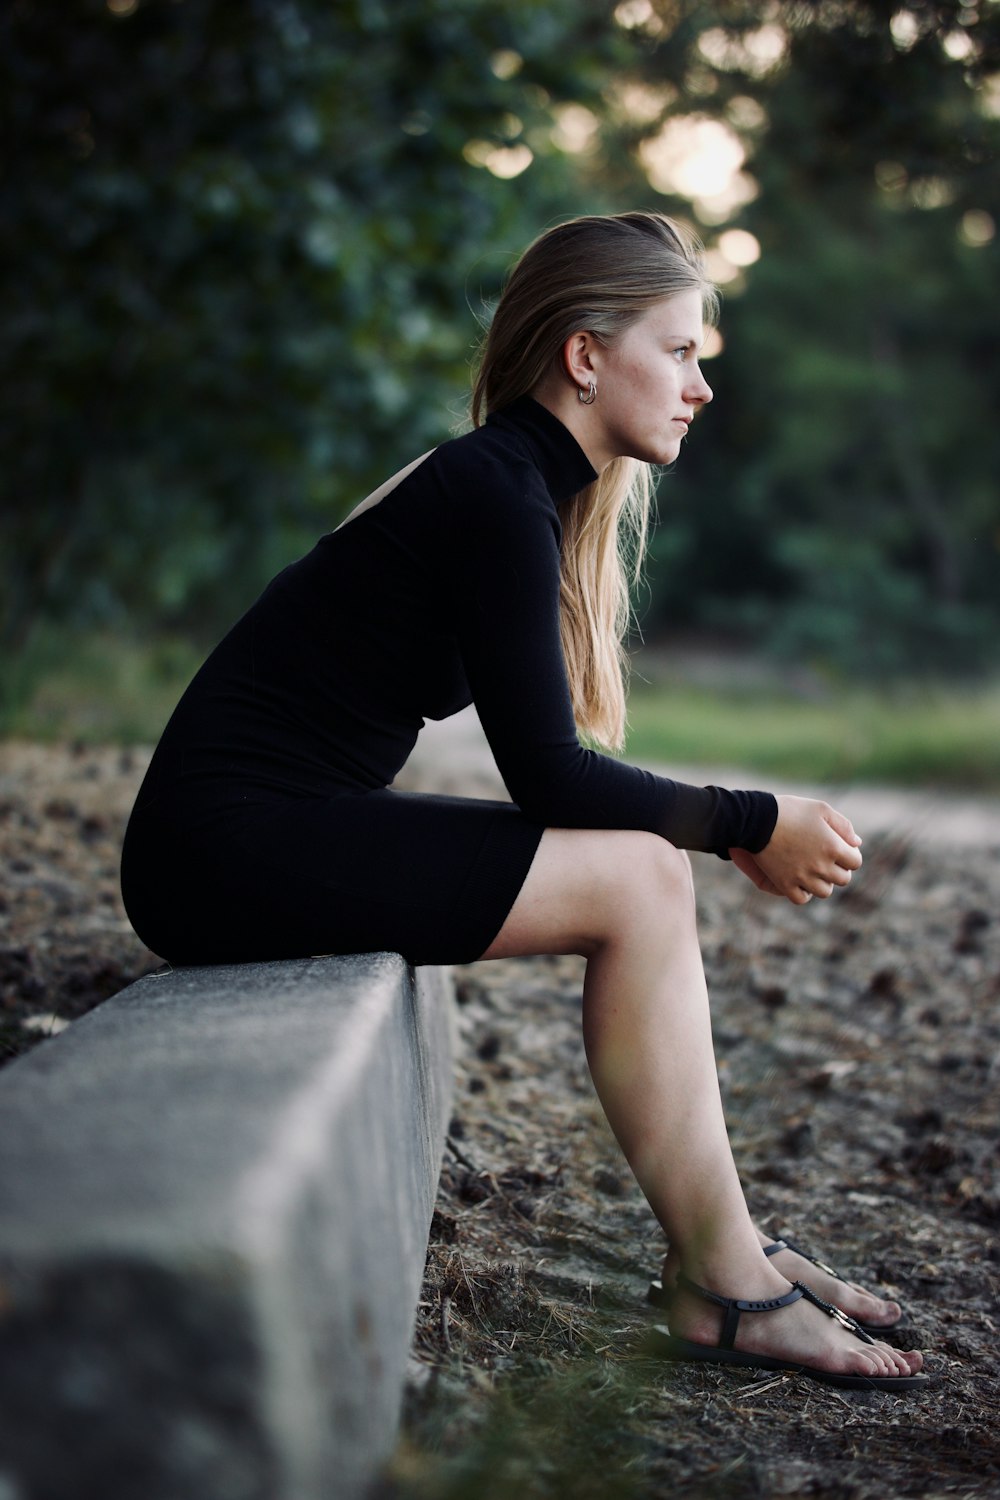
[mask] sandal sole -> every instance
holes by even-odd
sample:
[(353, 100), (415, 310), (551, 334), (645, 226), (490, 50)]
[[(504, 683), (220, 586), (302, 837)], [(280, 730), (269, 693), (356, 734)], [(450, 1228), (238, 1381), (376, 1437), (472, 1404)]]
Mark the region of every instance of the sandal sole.
[(910, 1394), (927, 1390), (934, 1382), (933, 1378), (925, 1374), (906, 1376), (872, 1377), (836, 1374), (807, 1365), (774, 1357), (721, 1349), (675, 1337), (665, 1328), (658, 1326), (651, 1331), (643, 1347), (651, 1356), (674, 1362), (693, 1362), (746, 1369), (756, 1369), (803, 1375), (811, 1379), (843, 1389), (906, 1392)]

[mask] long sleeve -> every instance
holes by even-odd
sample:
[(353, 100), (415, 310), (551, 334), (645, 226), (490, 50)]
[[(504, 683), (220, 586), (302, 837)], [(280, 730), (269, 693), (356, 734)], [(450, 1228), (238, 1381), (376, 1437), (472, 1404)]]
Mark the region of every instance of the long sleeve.
[(457, 638), (468, 682), (498, 767), (512, 798), (527, 816), (548, 826), (643, 829), (655, 832), (679, 847), (723, 853), (731, 846), (758, 851), (768, 842), (776, 819), (776, 802), (770, 794), (691, 786), (668, 779), (581, 746), (577, 736), (559, 632), (559, 520), (555, 504), (538, 468), (526, 457), (495, 472), (478, 465), (474, 494), (464, 492), (462, 473), (452, 475), (454, 525), (461, 542), (457, 598)]

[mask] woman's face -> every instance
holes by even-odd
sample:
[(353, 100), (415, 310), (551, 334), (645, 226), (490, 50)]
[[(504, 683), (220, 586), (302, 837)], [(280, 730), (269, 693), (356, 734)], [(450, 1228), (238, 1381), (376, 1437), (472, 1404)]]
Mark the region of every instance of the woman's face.
[(704, 338), (701, 292), (693, 289), (659, 301), (595, 358), (598, 397), (587, 414), (597, 418), (602, 432), (593, 431), (606, 462), (621, 455), (660, 465), (676, 460), (694, 414), (714, 397), (699, 368), (698, 357)]

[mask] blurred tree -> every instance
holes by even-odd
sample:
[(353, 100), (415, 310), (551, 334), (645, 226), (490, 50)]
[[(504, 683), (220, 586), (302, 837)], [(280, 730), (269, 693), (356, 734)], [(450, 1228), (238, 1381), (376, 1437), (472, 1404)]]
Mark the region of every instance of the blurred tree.
[(0, 292), (3, 644), (16, 648), (40, 616), (218, 631), (269, 575), (398, 463), (442, 438), (442, 412), (463, 409), (474, 313), (495, 294), (509, 258), (547, 223), (571, 213), (657, 202), (700, 223), (726, 294), (723, 356), (708, 368), (719, 399), (663, 488), (652, 620), (749, 627), (762, 639), (868, 668), (990, 660), (998, 619), (997, 409), (1000, 6), (992, 0), (505, 0), (254, 0), (236, 9), (211, 0), (11, 0), (0, 16), (0, 238), (10, 269)]
[(305, 538), (329, 525), (393, 465), (441, 439), (441, 415), (467, 392), (473, 309), (495, 292), (511, 253), (554, 215), (578, 208), (572, 157), (558, 145), (561, 111), (594, 103), (621, 41), (597, 0), (391, 0), (256, 0), (237, 8), (212, 0), (12, 0), (0, 20), (0, 236), (10, 267), (0, 303), (4, 496), (0, 528), (6, 647), (21, 644), (40, 612), (77, 620), (173, 621), (214, 631)]
[[(868, 670), (993, 664), (1000, 613), (1000, 424), (1000, 270), (994, 233), (1000, 217), (1000, 7), (991, 0), (847, 0), (691, 3), (686, 0), (626, 0), (622, 7), (645, 48), (632, 84), (661, 107), (632, 138), (655, 183), (690, 197), (728, 293), (723, 322), (725, 355), (708, 369), (720, 399), (662, 491), (664, 522), (656, 547), (665, 566), (659, 618), (750, 625), (766, 638)], [(715, 160), (728, 148), (741, 167), (721, 189), (711, 182), (713, 153), (702, 154), (705, 182), (692, 181), (693, 123), (712, 122)], [(687, 118), (689, 149), (677, 158), (677, 120)]]

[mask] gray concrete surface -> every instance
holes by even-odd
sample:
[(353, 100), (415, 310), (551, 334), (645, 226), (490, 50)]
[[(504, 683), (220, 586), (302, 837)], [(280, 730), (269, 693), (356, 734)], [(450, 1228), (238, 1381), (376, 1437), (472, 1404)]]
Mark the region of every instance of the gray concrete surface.
[(0, 1497), (4, 1500), (332, 1500), (361, 1495), (375, 1466), (392, 1448), (450, 1101), (449, 981), (445, 970), (410, 969), (394, 954), (183, 970), (144, 978), (5, 1070), (0, 1078)]

